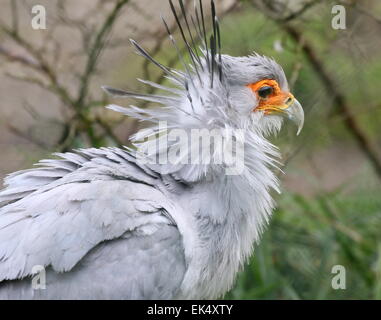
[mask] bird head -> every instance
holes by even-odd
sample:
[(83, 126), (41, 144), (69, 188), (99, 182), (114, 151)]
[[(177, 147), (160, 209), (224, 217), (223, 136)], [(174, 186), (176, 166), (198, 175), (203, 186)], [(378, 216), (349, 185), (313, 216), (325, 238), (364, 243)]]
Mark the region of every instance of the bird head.
[(289, 90), (287, 80), (284, 72), (281, 66), (272, 59), (256, 54), (244, 57), (233, 57), (226, 55), (222, 55), (222, 71), (226, 80), (225, 90), (228, 90), (229, 103), (240, 117), (250, 117), (255, 126), (264, 133), (275, 132), (279, 130), (284, 119), (288, 119), (295, 123), (297, 127), (297, 134), (299, 134), (304, 124), (304, 113), (300, 103)]

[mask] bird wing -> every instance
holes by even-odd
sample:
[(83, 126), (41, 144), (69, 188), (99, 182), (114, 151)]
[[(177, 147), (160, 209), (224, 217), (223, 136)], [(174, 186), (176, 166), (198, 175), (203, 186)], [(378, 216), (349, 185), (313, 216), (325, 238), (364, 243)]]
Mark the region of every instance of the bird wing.
[[(19, 279), (31, 274), (34, 266), (39, 265), (52, 267), (54, 271), (61, 272), (69, 271), (94, 248), (102, 242), (114, 239), (152, 235), (163, 226), (176, 226), (170, 214), (172, 208), (170, 202), (155, 186), (158, 176), (153, 171), (138, 165), (131, 154), (125, 150), (114, 148), (105, 148), (101, 149), (87, 149), (72, 153), (60, 154), (61, 159), (51, 160), (41, 160), (39, 168), (17, 172), (9, 176), (5, 181), (7, 187), (0, 193), (0, 280)], [(140, 274), (139, 270), (132, 271)]]
[(21, 280), (0, 282), (0, 300), (41, 299), (125, 299), (170, 299), (176, 297), (184, 277), (186, 266), (184, 259), (181, 236), (176, 226), (172, 225), (162, 225), (157, 231), (150, 235), (131, 234), (128, 236), (102, 242), (87, 253), (70, 272), (58, 273), (47, 267), (45, 279), (46, 283), (46, 290), (31, 290), (31, 279), (25, 278)]

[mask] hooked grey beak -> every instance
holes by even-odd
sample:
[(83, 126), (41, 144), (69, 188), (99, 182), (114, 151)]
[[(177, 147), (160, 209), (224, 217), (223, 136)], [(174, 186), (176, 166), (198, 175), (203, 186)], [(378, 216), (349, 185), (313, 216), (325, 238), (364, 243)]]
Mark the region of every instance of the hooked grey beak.
[(303, 127), (304, 123), (304, 112), (302, 107), (298, 100), (294, 98), (288, 106), (282, 110), (284, 113), (288, 118), (289, 119), (296, 124), (297, 128), (297, 134), (298, 136), (300, 132)]
[(267, 114), (277, 114), (288, 118), (297, 125), (297, 135), (299, 135), (304, 123), (304, 113), (303, 109), (301, 105), (295, 97), (290, 93), (281, 93), (284, 97), (283, 103), (278, 106), (278, 100), (272, 101), (266, 101), (261, 105), (254, 109), (254, 111), (263, 111)]

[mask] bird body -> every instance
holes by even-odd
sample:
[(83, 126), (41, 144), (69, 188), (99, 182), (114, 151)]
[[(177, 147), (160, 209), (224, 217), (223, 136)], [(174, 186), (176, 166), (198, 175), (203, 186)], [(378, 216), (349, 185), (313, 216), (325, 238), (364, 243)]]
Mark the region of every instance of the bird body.
[[(11, 202), (1, 208), (1, 245), (2, 261), (0, 270), (1, 280), (11, 279), (0, 286), (0, 298), (122, 298), (197, 298), (218, 297), (229, 288), (239, 267), (251, 251), (252, 244), (259, 236), (253, 211), (259, 208), (244, 208), (245, 203), (252, 206), (258, 201), (247, 201), (246, 197), (252, 198), (253, 191), (247, 183), (246, 193), (235, 189), (243, 185), (240, 176), (235, 176), (223, 181), (218, 180), (196, 183), (190, 186), (178, 181), (170, 174), (163, 176), (147, 167), (141, 167), (128, 150), (113, 148), (86, 149), (73, 153), (61, 154), (62, 159), (42, 161), (44, 167), (17, 173), (6, 180), (9, 186), (1, 195), (1, 200)], [(30, 277), (23, 281), (12, 280), (28, 276), (35, 265), (51, 266), (47, 272), (47, 290), (32, 290)], [(142, 279), (150, 283), (148, 292), (138, 284)], [(160, 287), (160, 280), (163, 290), (154, 294), (149, 290)], [(169, 285), (173, 280), (173, 288)]]
[[(219, 26), (212, 1), (213, 32), (208, 46), (203, 25), (204, 17), (196, 8), (195, 16), (200, 23), (194, 26), (204, 46), (201, 50), (185, 41), (192, 61), (191, 65), (184, 65), (185, 71), (172, 70), (155, 61), (141, 46), (131, 41), (139, 53), (164, 71), (174, 87), (167, 87), (143, 80), (141, 82), (170, 93), (166, 95), (146, 95), (104, 87), (112, 95), (145, 100), (163, 105), (165, 108), (143, 109), (133, 106), (128, 108), (112, 105), (108, 108), (135, 118), (154, 123), (151, 127), (141, 130), (131, 139), (136, 148), (119, 148), (83, 149), (69, 153), (57, 154), (58, 159), (40, 160), (38, 168), (17, 172), (8, 176), (5, 181), (6, 188), (0, 192), (0, 299), (211, 299), (220, 297), (232, 287), (236, 274), (251, 253), (271, 215), (274, 206), (270, 190), (279, 191), (277, 179), (272, 169), (277, 166), (278, 150), (265, 137), (280, 130), (283, 115), (303, 125), (301, 106), (288, 91), (286, 78), (281, 67), (272, 60), (255, 54), (247, 57), (236, 58), (220, 54)], [(201, 151), (210, 150), (206, 162), (192, 158), (194, 151), (193, 139), (173, 140), (173, 134), (181, 132), (188, 136), (203, 129), (221, 140), (210, 139), (201, 145)], [(46, 289), (36, 290), (31, 284), (31, 277), (35, 276), (35, 266), (42, 266), (46, 271)], [(240, 150), (244, 165), (237, 171), (227, 172), (236, 166), (226, 157), (233, 140), (236, 145), (235, 154)], [(173, 149), (181, 154), (173, 161), (157, 161), (161, 156), (170, 154)], [(176, 19), (177, 14), (170, 1)], [(166, 130), (161, 127), (165, 122)]]

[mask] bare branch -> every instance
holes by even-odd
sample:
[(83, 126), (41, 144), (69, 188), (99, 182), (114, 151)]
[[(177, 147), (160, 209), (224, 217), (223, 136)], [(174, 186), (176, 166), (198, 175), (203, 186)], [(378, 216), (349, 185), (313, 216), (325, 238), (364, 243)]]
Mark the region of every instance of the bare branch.
[[(304, 39), (302, 49), (304, 54), (321, 81), (321, 82), (329, 94), (333, 99), (334, 105), (336, 105), (337, 111), (344, 116), (343, 120), (345, 125), (356, 141), (358, 146), (367, 157), (372, 164), (376, 172), (381, 180), (381, 161), (378, 157), (377, 152), (374, 148), (359, 124), (357, 120), (353, 115), (345, 96), (340, 90), (334, 79), (330, 76), (323, 63), (318, 57), (312, 46)], [(300, 42), (302, 37), (303, 37), (300, 31), (290, 25), (284, 24), (283, 28), (295, 41)]]
[(43, 142), (34, 138), (28, 133), (24, 132), (16, 127), (11, 125), (12, 124), (7, 124), (7, 127), (9, 131), (15, 135), (20, 137), (26, 140), (43, 149), (46, 149), (48, 146)]
[(112, 11), (106, 19), (95, 38), (94, 42), (90, 50), (85, 69), (84, 73), (81, 79), (81, 85), (79, 90), (78, 97), (76, 103), (77, 107), (79, 107), (83, 104), (87, 94), (90, 79), (94, 71), (99, 57), (103, 49), (107, 42), (107, 39), (115, 20), (120, 12), (123, 6), (127, 4), (130, 0), (119, 0)]
[(321, 0), (310, 0), (305, 2), (298, 10), (292, 11), (285, 15), (285, 12), (290, 11), (289, 6), (288, 8), (284, 2), (271, 0), (270, 1), (256, 0), (252, 0), (252, 4), (262, 12), (274, 20), (281, 22), (285, 22), (283, 23), (289, 22), (301, 16), (307, 11), (314, 6), (319, 3), (321, 3)]

